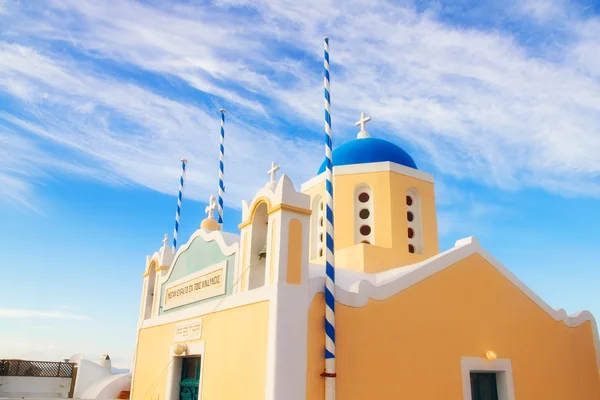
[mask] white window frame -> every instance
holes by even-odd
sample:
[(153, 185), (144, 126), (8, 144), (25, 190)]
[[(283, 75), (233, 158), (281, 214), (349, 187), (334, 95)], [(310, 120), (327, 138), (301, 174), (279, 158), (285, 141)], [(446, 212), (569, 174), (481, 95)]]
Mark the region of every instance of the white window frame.
[[(354, 222), (354, 238), (355, 244), (359, 244), (364, 241), (368, 241), (370, 245), (375, 245), (374, 207), (373, 192), (373, 188), (367, 183), (357, 184), (354, 190), (354, 216), (353, 214)], [(363, 236), (360, 232), (360, 228), (364, 225), (368, 225), (371, 229), (370, 235)], [(369, 195), (369, 200), (365, 203), (361, 203), (358, 199), (358, 197), (363, 191)], [(361, 209), (367, 209), (369, 212), (369, 218), (362, 220), (359, 215)]]
[(204, 358), (205, 342), (185, 343), (186, 348), (185, 353), (181, 355), (176, 355), (173, 351), (173, 347), (178, 344), (176, 343), (169, 348), (169, 366), (167, 376), (167, 384), (165, 396), (165, 400), (179, 400), (179, 385), (181, 377), (182, 363), (183, 358), (196, 357), (200, 356), (200, 370), (198, 396), (198, 400), (201, 400), (202, 394), (202, 382), (204, 366), (205, 365)]
[[(319, 237), (321, 233), (325, 236), (325, 223), (321, 228), (320, 223), (320, 217), (325, 218), (325, 214), (324, 210), (321, 210), (321, 203), (325, 208), (324, 199), (321, 195), (317, 195), (313, 198), (312, 203), (311, 226), (310, 240), (311, 244), (311, 260), (319, 258), (319, 250), (325, 248), (325, 237), (321, 244)], [(322, 255), (325, 255), (324, 251)]]
[(498, 359), (491, 361), (484, 358), (476, 358), (462, 357), (461, 364), (463, 384), (463, 400), (472, 400), (470, 376), (472, 372), (480, 372), (484, 373), (489, 372), (495, 372), (498, 391), (498, 400), (515, 400), (513, 379), (511, 361), (510, 359)]
[(412, 244), (414, 246), (415, 250), (414, 254), (423, 254), (423, 237), (422, 210), (421, 199), (419, 191), (415, 188), (412, 187), (407, 190), (406, 195), (411, 197), (412, 201), (411, 207), (406, 204), (406, 211), (412, 212), (413, 216), (413, 221), (407, 221), (408, 227), (413, 229), (413, 238), (408, 238), (408, 244)]

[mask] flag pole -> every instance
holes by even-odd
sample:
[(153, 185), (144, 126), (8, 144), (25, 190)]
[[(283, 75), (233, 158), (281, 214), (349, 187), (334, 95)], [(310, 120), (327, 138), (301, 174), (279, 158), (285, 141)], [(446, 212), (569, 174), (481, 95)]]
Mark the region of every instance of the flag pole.
[(175, 254), (177, 247), (177, 242), (180, 218), (182, 197), (183, 193), (184, 182), (186, 167), (187, 159), (181, 159), (181, 167), (182, 169), (180, 179), (177, 207), (175, 221), (174, 233), (172, 250)]
[(325, 178), (326, 182), (326, 269), (325, 296), (325, 346), (325, 372), (321, 374), (325, 379), (325, 400), (335, 400), (336, 395), (335, 384), (336, 373), (335, 356), (335, 270), (334, 250), (333, 183), (333, 176), (331, 122), (330, 85), (329, 42), (329, 38), (324, 36), (324, 70), (325, 142), (326, 168)]
[(220, 110), (221, 115), (220, 136), (220, 154), (219, 177), (218, 200), (218, 223), (222, 230), (223, 218), (223, 211), (224, 205), (223, 198), (225, 190), (224, 183), (224, 140), (225, 136), (224, 129), (225, 116), (226, 110), (222, 108)]

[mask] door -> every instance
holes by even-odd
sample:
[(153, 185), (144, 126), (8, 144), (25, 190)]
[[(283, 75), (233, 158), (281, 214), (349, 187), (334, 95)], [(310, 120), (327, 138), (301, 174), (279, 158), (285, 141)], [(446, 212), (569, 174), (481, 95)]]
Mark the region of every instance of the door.
[(472, 400), (498, 400), (498, 394), (496, 378), (496, 373), (470, 373), (471, 387), (471, 392)]
[(182, 361), (182, 373), (179, 385), (180, 385), (180, 393), (179, 400), (198, 400), (199, 387), (200, 381), (200, 372), (201, 360), (200, 356), (195, 358), (184, 358)]

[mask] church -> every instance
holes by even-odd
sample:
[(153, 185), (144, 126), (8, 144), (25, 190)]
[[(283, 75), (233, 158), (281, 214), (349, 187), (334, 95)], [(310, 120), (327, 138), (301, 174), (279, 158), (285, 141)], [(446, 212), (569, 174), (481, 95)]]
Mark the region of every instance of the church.
[(298, 191), (288, 175), (277, 177), (278, 167), (273, 163), (264, 184), (249, 202), (242, 202), (242, 220), (236, 233), (224, 232), (214, 216), (216, 205), (213, 198), (200, 227), (175, 253), (164, 240), (164, 246), (146, 260), (132, 386), (132, 399), (273, 400), (326, 400), (326, 381), (332, 382), (337, 399), (486, 400), (600, 400), (600, 348), (595, 320), (588, 311), (568, 316), (564, 310), (551, 308), (479, 244), (475, 236), (459, 240), (448, 251), (439, 251), (433, 176), (419, 169), (411, 156), (396, 144), (371, 136), (364, 127), (369, 118), (361, 117), (359, 136), (333, 150), (333, 189), (335, 272), (335, 373), (325, 373), (327, 339), (326, 308), (325, 224), (326, 165), (315, 166), (316, 176), (301, 184)]

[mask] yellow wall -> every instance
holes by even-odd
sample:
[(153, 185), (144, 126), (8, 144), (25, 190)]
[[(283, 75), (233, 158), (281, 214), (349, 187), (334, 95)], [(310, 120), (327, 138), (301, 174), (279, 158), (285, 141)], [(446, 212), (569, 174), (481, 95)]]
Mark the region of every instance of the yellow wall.
[[(336, 268), (352, 268), (367, 272), (377, 272), (422, 261), (439, 253), (438, 232), (434, 188), (434, 184), (405, 175), (389, 171), (368, 173), (338, 175), (334, 176), (335, 239)], [(355, 244), (355, 223), (358, 213), (355, 209), (355, 188), (362, 183), (370, 184), (373, 191), (374, 222), (373, 227), (375, 236), (374, 245)], [(419, 192), (421, 203), (423, 246), (423, 254), (413, 254), (408, 252), (408, 227), (406, 201), (406, 196), (409, 188), (414, 188)], [(315, 196), (325, 196), (325, 183), (322, 182), (303, 192), (311, 196), (311, 205)], [(311, 226), (311, 235), (316, 231)]]
[(302, 280), (302, 250), (303, 246), (302, 239), (302, 225), (299, 219), (294, 218), (289, 221), (288, 236), (288, 249), (287, 272), (287, 283), (292, 284), (300, 284)]
[[(208, 320), (204, 317), (201, 341), (205, 341), (205, 354), (202, 366), (203, 370), (202, 383), (202, 400), (241, 399), (264, 399), (266, 390), (266, 364), (269, 302), (265, 301), (212, 314)], [(170, 357), (170, 348), (173, 344), (175, 327), (178, 322), (149, 328), (141, 330), (137, 349), (135, 379), (132, 394), (132, 400), (164, 399), (166, 390), (167, 368)]]
[[(487, 350), (494, 350), (500, 358), (512, 359), (515, 398), (521, 400), (600, 400), (600, 378), (590, 322), (573, 329), (555, 320), (478, 255), (474, 255), (384, 301), (370, 300), (365, 307), (355, 308), (336, 304), (337, 395), (341, 399), (463, 399), (461, 357), (483, 358)], [(324, 297), (321, 293), (313, 299), (309, 314), (307, 396), (311, 400), (324, 398), (323, 378), (318, 375), (323, 371), (324, 331), (323, 327)]]

